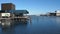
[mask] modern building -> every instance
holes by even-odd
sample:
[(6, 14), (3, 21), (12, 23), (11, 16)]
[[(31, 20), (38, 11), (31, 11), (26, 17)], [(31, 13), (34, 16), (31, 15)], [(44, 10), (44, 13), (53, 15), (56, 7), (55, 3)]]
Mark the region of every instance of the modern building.
[(49, 11), (48, 16), (60, 16), (60, 10), (56, 10), (55, 12), (50, 12)]
[(24, 16), (24, 14), (28, 14), (29, 12), (26, 10), (12, 10), (8, 11), (11, 12), (16, 16)]
[(15, 10), (15, 5), (11, 3), (2, 3), (1, 6), (1, 10)]
[(56, 13), (49, 13), (49, 16), (56, 16)]
[[(11, 3), (3, 3), (1, 4), (1, 10), (0, 10), (0, 21), (1, 21), (1, 23), (3, 25), (6, 26), (6, 25), (12, 25), (13, 23), (12, 21), (16, 22), (15, 21), (20, 21), (20, 22), (26, 23), (28, 19), (28, 17), (23, 14), (28, 14), (29, 13), (27, 10), (15, 10), (15, 5)], [(7, 21), (10, 21), (10, 22), (7, 22)], [(10, 23), (11, 22), (11, 23)]]
[(60, 10), (56, 10), (58, 11), (54, 11), (56, 12), (56, 16), (60, 16)]
[[(24, 16), (24, 14), (28, 14), (29, 12), (26, 10), (15, 10), (15, 5), (11, 3), (2, 3), (1, 5), (0, 16), (2, 16), (2, 14), (6, 16), (7, 16), (9, 15), (5, 15), (9, 13), (10, 15), (10, 18), (13, 13), (14, 15), (15, 16)], [(3, 15), (3, 17), (4, 17), (4, 16)]]
[(5, 17), (5, 18), (8, 17), (6, 18), (11, 17), (21, 17), (25, 15), (23, 14), (27, 14), (30, 13), (26, 10), (11, 10), (7, 11), (3, 10), (0, 10), (0, 18)]

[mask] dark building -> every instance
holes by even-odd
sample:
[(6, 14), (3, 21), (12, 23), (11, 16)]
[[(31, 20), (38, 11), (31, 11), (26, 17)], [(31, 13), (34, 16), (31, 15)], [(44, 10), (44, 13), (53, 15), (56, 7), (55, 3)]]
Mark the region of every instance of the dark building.
[(26, 14), (30, 13), (26, 10), (11, 10), (8, 12), (12, 13), (16, 16), (24, 16), (22, 15)]
[(50, 16), (56, 16), (56, 13), (50, 13)]
[(15, 5), (11, 3), (2, 3), (1, 6), (1, 10), (15, 10)]

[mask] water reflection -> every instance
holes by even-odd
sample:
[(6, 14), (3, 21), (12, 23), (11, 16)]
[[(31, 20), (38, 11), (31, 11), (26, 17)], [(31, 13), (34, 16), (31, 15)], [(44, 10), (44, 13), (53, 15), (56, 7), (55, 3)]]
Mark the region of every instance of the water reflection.
[(56, 22), (59, 23), (60, 23), (60, 17), (56, 17)]
[(60, 27), (60, 17), (56, 17), (56, 21), (57, 27)]
[(15, 28), (5, 28), (3, 29), (2, 27), (2, 34), (15, 34)]
[(15, 21), (14, 20), (15, 26), (2, 29), (2, 31), (0, 28), (0, 33), (3, 34), (1, 33), (6, 34), (60, 34), (60, 17), (50, 16), (51, 17), (43, 16), (45, 17), (41, 16), (37, 16), (39, 17), (34, 16), (33, 18), (32, 16), (32, 23), (27, 22), (27, 23), (18, 22), (17, 20), (17, 22)]
[(2, 28), (1, 32), (2, 30), (1, 34), (14, 34), (21, 33), (22, 34), (25, 29), (26, 32), (27, 28), (27, 24), (29, 23), (22, 23), (16, 22), (16, 24), (12, 26), (7, 26), (3, 28), (1, 27)]

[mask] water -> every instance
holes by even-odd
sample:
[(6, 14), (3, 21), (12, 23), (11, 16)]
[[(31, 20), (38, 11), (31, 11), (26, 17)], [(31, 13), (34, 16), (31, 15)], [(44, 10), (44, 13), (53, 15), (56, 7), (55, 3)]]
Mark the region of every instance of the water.
[(47, 16), (31, 16), (32, 20), (31, 18), (32, 22), (33, 23), (28, 22), (27, 24), (19, 24), (13, 27), (5, 29), (2, 29), (0, 26), (0, 34), (60, 34), (60, 17), (50, 16), (51, 17)]

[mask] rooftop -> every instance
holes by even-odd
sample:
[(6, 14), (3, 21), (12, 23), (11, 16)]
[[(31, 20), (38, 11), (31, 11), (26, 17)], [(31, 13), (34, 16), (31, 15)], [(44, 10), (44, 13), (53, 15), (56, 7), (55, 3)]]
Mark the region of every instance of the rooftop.
[(11, 10), (8, 12), (19, 13), (27, 14), (30, 13), (26, 10)]
[(14, 4), (12, 3), (1, 3), (4, 4)]
[(20, 13), (27, 14), (30, 13), (26, 10), (8, 10), (10, 11), (7, 10), (3, 11), (5, 10), (0, 10), (0, 13), (10, 12), (11, 13), (19, 14)]

